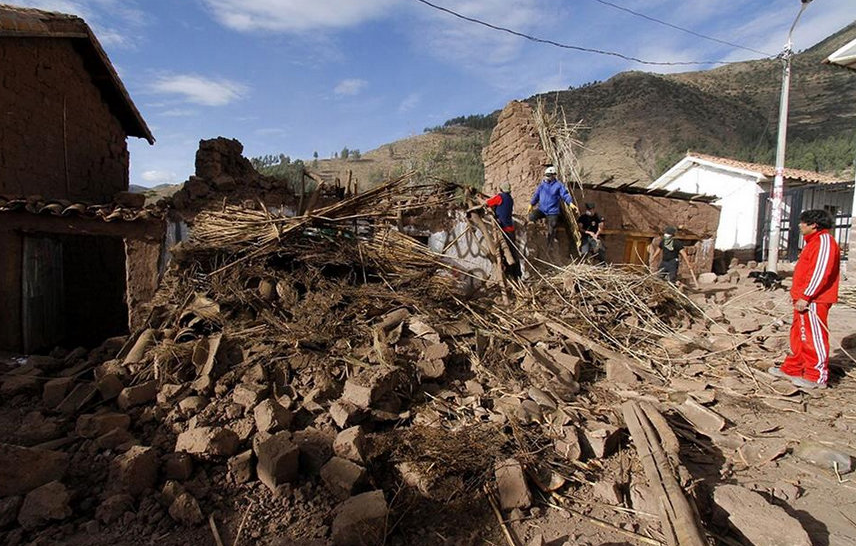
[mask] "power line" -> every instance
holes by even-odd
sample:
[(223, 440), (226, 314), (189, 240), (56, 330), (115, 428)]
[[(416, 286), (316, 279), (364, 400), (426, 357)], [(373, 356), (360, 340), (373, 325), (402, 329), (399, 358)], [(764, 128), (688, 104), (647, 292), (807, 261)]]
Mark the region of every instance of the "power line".
[(460, 19), (492, 29), (503, 32), (535, 42), (550, 45), (561, 48), (615, 57), (634, 62), (647, 65), (670, 66), (729, 64), (727, 61), (685, 61), (667, 62), (651, 61), (625, 55), (620, 53), (565, 44), (554, 41), (536, 37), (507, 28), (491, 24), (481, 20), (463, 15), (452, 10), (432, 3), (427, 0), (415, 0), (437, 10), (444, 12)]
[(760, 54), (766, 57), (774, 57), (775, 55), (738, 44), (702, 34), (667, 22), (635, 11), (630, 9), (613, 3), (606, 0), (593, 0), (599, 3), (631, 14), (645, 19), (692, 35), (697, 37), (744, 50)]

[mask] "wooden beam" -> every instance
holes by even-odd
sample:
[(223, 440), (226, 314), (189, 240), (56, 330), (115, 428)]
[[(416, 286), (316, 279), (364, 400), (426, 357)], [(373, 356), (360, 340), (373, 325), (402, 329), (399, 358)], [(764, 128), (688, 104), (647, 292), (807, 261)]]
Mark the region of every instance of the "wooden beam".
[[(696, 515), (697, 511), (685, 494), (677, 480), (671, 463), (663, 447), (661, 437), (657, 433), (658, 427), (651, 423), (656, 422), (660, 427), (668, 425), (662, 416), (653, 406), (648, 405), (644, 408), (631, 399), (622, 405), (622, 412), (651, 489), (658, 498), (663, 533), (669, 546), (706, 546), (707, 542)], [(668, 438), (667, 442), (671, 444), (673, 438)]]

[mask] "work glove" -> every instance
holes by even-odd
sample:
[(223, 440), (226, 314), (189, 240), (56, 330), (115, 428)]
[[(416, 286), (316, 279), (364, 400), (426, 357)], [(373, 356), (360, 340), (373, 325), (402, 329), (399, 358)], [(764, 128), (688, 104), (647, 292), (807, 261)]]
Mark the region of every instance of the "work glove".
[(535, 209), (534, 205), (529, 204), (527, 211), (527, 215), (531, 214), (534, 210)]

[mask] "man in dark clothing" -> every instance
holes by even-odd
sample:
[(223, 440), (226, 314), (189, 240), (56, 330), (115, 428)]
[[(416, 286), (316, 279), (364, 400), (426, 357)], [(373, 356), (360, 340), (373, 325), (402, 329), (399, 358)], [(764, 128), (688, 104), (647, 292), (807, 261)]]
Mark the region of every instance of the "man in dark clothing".
[(528, 217), (530, 221), (536, 221), (546, 217), (547, 225), (547, 246), (551, 247), (556, 238), (556, 232), (561, 212), (561, 200), (569, 205), (573, 202), (572, 198), (565, 184), (557, 179), (557, 168), (550, 166), (545, 169), (545, 178), (540, 182), (531, 198)]
[(652, 257), (652, 262), (656, 263), (657, 259), (662, 255), (658, 273), (672, 283), (676, 282), (679, 265), (679, 257), (682, 257), (685, 261), (690, 262), (683, 243), (675, 238), (677, 229), (673, 226), (666, 226), (662, 239)]
[(515, 227), (512, 215), (514, 204), (514, 200), (510, 193), (511, 187), (507, 181), (500, 185), (500, 192), (486, 201), (486, 205), (492, 208), (496, 217), (498, 223), (502, 231), (515, 263), (510, 265), (503, 261), (505, 267), (504, 271), (510, 278), (519, 278), (521, 274), (520, 260), (516, 245), (516, 238)]
[(596, 205), (593, 203), (585, 203), (585, 212), (578, 218), (578, 222), (582, 236), (580, 252), (583, 257), (595, 256), (600, 264), (605, 262), (605, 248), (600, 238), (604, 223), (604, 219), (595, 211)]

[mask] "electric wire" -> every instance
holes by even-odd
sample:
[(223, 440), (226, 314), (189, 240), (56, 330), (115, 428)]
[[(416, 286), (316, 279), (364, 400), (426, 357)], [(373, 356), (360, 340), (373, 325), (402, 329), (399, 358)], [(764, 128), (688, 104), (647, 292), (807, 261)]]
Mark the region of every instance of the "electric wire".
[(670, 62), (645, 60), (615, 52), (573, 45), (565, 44), (551, 40), (540, 38), (507, 28), (496, 25), (471, 17), (466, 16), (452, 10), (435, 4), (426, 0), (415, 0), (432, 8), (446, 13), (460, 19), (492, 29), (503, 32), (535, 42), (554, 46), (560, 48), (616, 57), (626, 60), (646, 65), (667, 66), (715, 65), (731, 64), (726, 61), (674, 61)]
[(735, 43), (702, 34), (644, 14), (605, 0), (593, 0), (599, 3), (628, 13), (645, 19), (692, 35), (697, 37), (751, 52), (760, 54), (766, 57), (775, 57), (775, 55)]

